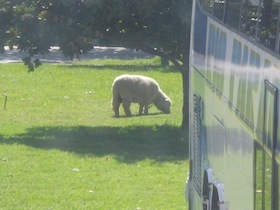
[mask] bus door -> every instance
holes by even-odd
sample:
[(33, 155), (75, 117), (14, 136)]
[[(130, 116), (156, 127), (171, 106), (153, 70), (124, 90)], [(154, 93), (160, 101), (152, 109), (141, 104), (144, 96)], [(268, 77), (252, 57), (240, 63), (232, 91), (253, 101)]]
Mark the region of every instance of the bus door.
[(277, 161), (277, 129), (278, 119), (277, 121), (278, 113), (277, 103), (278, 101), (278, 89), (267, 80), (265, 80), (264, 107), (263, 135), (263, 143), (255, 143), (255, 196), (255, 209), (260, 210), (280, 210), (279, 199), (279, 179), (280, 165)]

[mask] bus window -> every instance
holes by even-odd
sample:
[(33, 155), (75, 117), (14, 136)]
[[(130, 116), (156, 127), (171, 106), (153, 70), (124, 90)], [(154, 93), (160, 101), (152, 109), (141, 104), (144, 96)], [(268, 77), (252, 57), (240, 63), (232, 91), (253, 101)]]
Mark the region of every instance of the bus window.
[(255, 189), (255, 193), (254, 197), (255, 201), (254, 208), (256, 210), (262, 210), (262, 206), (263, 188), (263, 152), (262, 148), (258, 142), (255, 142), (254, 147), (254, 171)]
[(219, 74), (217, 73), (213, 75), (214, 79), (212, 76), (212, 71), (207, 71), (206, 76), (207, 79), (212, 82), (212, 79), (213, 79), (215, 84), (219, 90), (223, 90), (223, 81), (224, 83), (223, 74), (225, 68), (226, 50), (227, 36), (225, 32), (220, 30), (217, 26), (216, 28), (213, 24), (210, 24), (209, 27), (208, 43), (207, 54), (207, 69), (210, 70), (216, 69), (215, 70), (220, 73)]
[(221, 20), (223, 19), (223, 15), (224, 11), (225, 0), (200, 0), (201, 3), (204, 9), (217, 18)]
[(254, 39), (256, 38), (256, 33), (258, 25), (259, 18), (258, 15), (259, 5), (259, 1), (249, 0), (243, 0), (242, 10), (241, 14), (240, 26), (240, 30), (246, 35)]
[(273, 209), (272, 206), (272, 198), (273, 194), (272, 185), (272, 176), (273, 178), (272, 171), (272, 157), (266, 153), (265, 155), (265, 159), (264, 176), (264, 198), (264, 203), (265, 209)]
[(224, 9), (225, 1), (223, 0), (215, 0), (214, 2), (213, 11), (213, 15), (219, 19), (221, 20), (223, 19)]
[(241, 12), (241, 8), (242, 4), (241, 0), (228, 0), (227, 10), (226, 14), (226, 18), (225, 22), (230, 26), (234, 28), (239, 29), (240, 24)]
[(279, 1), (268, 0), (264, 0), (263, 3), (260, 13), (261, 18), (260, 23), (258, 34), (259, 39), (262, 44), (273, 51), (275, 51), (279, 50), (279, 41), (278, 44), (278, 49), (275, 48), (276, 44), (276, 39), (279, 38), (279, 34), (277, 33), (277, 29), (279, 33)]
[(263, 138), (264, 145), (266, 145), (268, 149), (266, 149), (265, 154), (264, 165), (265, 163), (264, 172), (264, 192), (266, 192), (264, 197), (264, 201), (265, 209), (277, 209), (278, 201), (279, 190), (277, 186), (279, 182), (277, 172), (277, 147), (276, 141), (277, 135), (277, 125), (278, 123), (277, 118), (278, 114), (277, 113), (278, 89), (273, 85), (269, 81), (265, 80), (264, 115)]
[(242, 48), (241, 42), (240, 42), (235, 39), (234, 40), (233, 46), (232, 59), (232, 63), (239, 66), (241, 64)]
[(250, 63), (249, 61), (250, 66), (258, 68), (260, 68), (260, 55), (254, 51), (252, 50), (251, 49), (250, 56)]
[[(209, 29), (208, 41), (207, 58), (207, 70), (213, 68), (215, 47), (215, 43), (216, 29), (214, 25), (212, 24), (210, 24)], [(206, 74), (206, 78), (210, 81), (212, 82), (212, 75), (211, 71), (207, 71)]]
[[(220, 61), (225, 62), (226, 56), (226, 45), (227, 37), (225, 32), (221, 31), (220, 34), (219, 38), (218, 43), (220, 43), (220, 47), (218, 49), (217, 54), (216, 52), (217, 56), (217, 57)], [(223, 69), (224, 71), (224, 68)]]
[[(233, 70), (240, 68), (239, 67), (241, 63), (242, 50), (242, 46), (241, 42), (240, 42), (235, 39), (234, 39), (232, 51), (232, 56), (231, 60), (233, 65), (232, 70), (230, 74), (230, 93), (229, 97), (230, 101), (234, 101), (233, 97), (234, 93), (234, 81), (235, 81), (234, 77), (236, 76), (233, 76), (238, 74)], [(237, 104), (240, 105), (240, 103)], [(245, 95), (244, 93), (243, 95)]]
[(201, 3), (204, 9), (217, 18), (225, 23), (231, 27), (239, 30), (247, 36), (256, 41), (260, 43), (271, 50), (279, 54), (280, 50), (280, 0), (200, 0)]
[(202, 0), (200, 1), (204, 9), (210, 13), (211, 14), (212, 14), (213, 8), (213, 3), (214, 5), (213, 0)]
[[(229, 25), (236, 28), (238, 26), (241, 31), (246, 35), (259, 42), (263, 45), (279, 54), (280, 36), (279, 32), (280, 20), (280, 11), (279, 7), (280, 5), (279, 0), (265, 0), (261, 1), (247, 0), (243, 0), (242, 8), (240, 14), (240, 25), (235, 25), (230, 24), (229, 19), (228, 21)], [(230, 13), (227, 18), (228, 19), (230, 17)]]
[(216, 71), (213, 75), (213, 83), (217, 88), (219, 90), (222, 92), (223, 91), (224, 81), (225, 60), (226, 56), (226, 39), (227, 41), (226, 33), (217, 29), (217, 33), (216, 42), (214, 43), (221, 43), (218, 45), (219, 44), (215, 44), (216, 47), (215, 49), (214, 56), (215, 58), (214, 63), (214, 67)]
[(272, 151), (273, 141), (273, 127), (274, 129), (273, 123), (273, 119), (274, 111), (273, 106), (274, 108), (274, 103), (273, 96), (271, 94), (267, 94), (266, 98), (265, 113), (266, 118), (265, 121), (265, 142), (264, 142)]
[(210, 24), (209, 28), (208, 43), (208, 52), (207, 50), (208, 57), (210, 57), (214, 56), (215, 39), (215, 26), (212, 24)]
[(256, 70), (260, 69), (260, 55), (254, 51), (252, 50), (251, 49), (249, 63), (250, 67), (252, 67), (251, 69), (253, 70), (251, 76), (254, 77), (253, 89), (257, 87), (258, 85), (259, 76), (260, 76), (258, 71)]
[(278, 89), (276, 88), (270, 83), (266, 80), (265, 83), (265, 95), (264, 114), (264, 144), (272, 151), (276, 148), (277, 148), (276, 142), (277, 130), (277, 123), (278, 125), (277, 118), (278, 114), (277, 113), (277, 105)]
[(273, 179), (274, 175), (273, 174), (273, 159), (271, 155), (263, 150), (263, 149), (258, 142), (255, 142), (255, 155), (254, 164), (255, 194), (254, 196), (255, 202), (254, 201), (255, 210), (266, 210), (275, 209), (277, 208), (272, 208), (272, 206), (276, 207), (274, 202), (279, 202), (276, 195), (274, 194), (278, 194), (275, 190), (274, 192), (273, 186), (276, 182)]
[[(218, 63), (223, 62), (223, 63), (225, 62), (226, 54), (226, 42), (227, 40), (226, 33), (222, 31), (217, 27), (211, 24), (210, 26), (209, 35), (208, 51), (208, 55), (213, 56)], [(224, 68), (222, 65), (222, 70), (224, 70)], [(216, 66), (220, 66), (220, 63), (219, 65)]]

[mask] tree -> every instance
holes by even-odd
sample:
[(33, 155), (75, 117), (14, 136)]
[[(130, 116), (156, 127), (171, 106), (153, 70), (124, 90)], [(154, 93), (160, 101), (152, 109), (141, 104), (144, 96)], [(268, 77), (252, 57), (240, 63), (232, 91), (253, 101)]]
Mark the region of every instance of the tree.
[[(165, 60), (171, 61), (177, 68), (181, 72), (183, 81), (183, 95), (184, 99), (183, 110), (183, 117), (182, 128), (188, 129), (189, 107), (188, 95), (189, 91), (189, 59), (189, 47), (191, 12), (191, 0), (79, 0), (11, 0), (7, 2), (6, 0), (0, 0), (0, 5), (5, 11), (0, 10), (0, 36), (0, 48), (5, 44), (18, 46), (18, 48), (29, 53), (26, 64), (32, 72), (34, 66), (31, 60), (32, 55), (40, 53), (45, 54), (51, 45), (59, 45), (65, 56), (72, 58), (78, 56), (91, 50), (93, 41), (97, 39), (101, 45), (108, 46), (122, 46), (127, 48), (138, 49), (159, 56)], [(2, 15), (9, 21), (2, 21)]]

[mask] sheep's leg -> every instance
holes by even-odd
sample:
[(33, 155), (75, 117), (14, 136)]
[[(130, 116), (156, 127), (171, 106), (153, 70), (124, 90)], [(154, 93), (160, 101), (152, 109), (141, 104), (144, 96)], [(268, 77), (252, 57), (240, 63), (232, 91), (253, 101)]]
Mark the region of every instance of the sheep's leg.
[(113, 110), (115, 114), (116, 117), (119, 117), (119, 111), (120, 103), (115, 103), (113, 106)]
[(131, 116), (131, 112), (130, 107), (131, 103), (129, 102), (123, 102), (123, 106), (126, 116)]
[(113, 96), (112, 103), (112, 108), (114, 112), (116, 117), (119, 117), (119, 109), (121, 102), (122, 101), (118, 99), (120, 98), (114, 97)]
[(148, 115), (148, 111), (149, 107), (147, 103), (144, 107), (144, 114), (147, 115)]
[(144, 104), (139, 103), (139, 110), (138, 114), (141, 115), (142, 115), (144, 106)]

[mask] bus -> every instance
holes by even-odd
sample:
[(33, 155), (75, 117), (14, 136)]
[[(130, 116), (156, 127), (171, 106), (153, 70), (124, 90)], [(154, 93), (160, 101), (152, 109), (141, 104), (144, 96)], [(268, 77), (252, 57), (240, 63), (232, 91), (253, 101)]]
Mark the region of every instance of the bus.
[(189, 171), (186, 189), (186, 197), (188, 201), (189, 210), (280, 210), (280, 131), (279, 112), (280, 64), (280, 0), (193, 0), (190, 51), (190, 96)]

